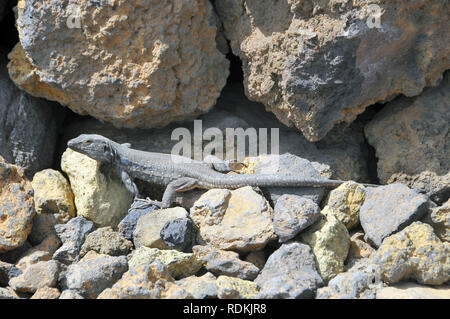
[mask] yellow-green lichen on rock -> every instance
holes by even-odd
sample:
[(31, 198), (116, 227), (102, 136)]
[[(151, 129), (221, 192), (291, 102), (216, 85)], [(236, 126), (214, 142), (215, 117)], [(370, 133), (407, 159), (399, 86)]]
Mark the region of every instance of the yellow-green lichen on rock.
[(337, 219), (333, 216), (324, 216), (321, 221), (312, 226), (305, 233), (301, 234), (301, 240), (311, 246), (314, 255), (316, 260), (319, 272), (323, 280), (327, 282), (340, 273), (344, 271), (344, 261), (346, 260), (350, 246), (350, 237), (347, 228)]
[(62, 222), (66, 222), (71, 218), (76, 216), (74, 200), (74, 196), (67, 180), (60, 172), (52, 169), (46, 169), (35, 174), (31, 183), (34, 191), (35, 209), (38, 214), (56, 214), (57, 219)]
[(257, 284), (251, 281), (243, 280), (239, 278), (230, 277), (226, 276), (218, 276), (216, 283), (217, 283), (218, 297), (220, 299), (256, 299), (259, 291)]
[(450, 279), (450, 244), (443, 242), (435, 235), (431, 226), (421, 222), (415, 222), (401, 231), (385, 239), (375, 254), (374, 259), (381, 267), (382, 271), (381, 273), (383, 281), (390, 283), (395, 283), (404, 280), (413, 279), (420, 283), (430, 285), (439, 285), (444, 283)]
[(198, 272), (203, 265), (203, 262), (197, 259), (193, 253), (183, 253), (176, 250), (162, 250), (155, 248), (150, 248), (142, 246), (133, 252), (128, 263), (130, 267), (138, 267), (138, 266), (150, 264), (155, 261), (158, 261), (165, 265), (173, 278), (182, 278), (194, 275)]
[(331, 191), (328, 196), (325, 207), (323, 208), (322, 213), (326, 215), (332, 215), (338, 219), (342, 223), (346, 226), (348, 230), (349, 230), (355, 227), (359, 224), (359, 215), (360, 209), (364, 202), (366, 194), (365, 187), (352, 181), (348, 181), (341, 185), (337, 188)]
[(63, 155), (61, 161), (61, 169), (68, 175), (73, 193), (75, 197), (75, 203), (77, 211), (77, 215), (92, 221), (99, 227), (105, 227), (107, 226), (116, 227), (120, 221), (124, 218), (133, 200), (133, 196), (126, 188), (119, 177), (112, 172), (107, 176), (102, 172), (100, 163), (80, 153), (67, 149)]
[(16, 25), (19, 33), (20, 42), (9, 55), (11, 61), (8, 67), (11, 79), (22, 89), (35, 96), (58, 102), (83, 115), (88, 114), (102, 121), (110, 122), (118, 127), (147, 128), (166, 125), (171, 122), (193, 117), (206, 112), (214, 105), (228, 77), (229, 62), (216, 47), (216, 35), (217, 29), (211, 3), (207, 0), (167, 0), (159, 1), (147, 0), (139, 1), (115, 0), (95, 2), (80, 0), (73, 1), (45, 0), (19, 0)]

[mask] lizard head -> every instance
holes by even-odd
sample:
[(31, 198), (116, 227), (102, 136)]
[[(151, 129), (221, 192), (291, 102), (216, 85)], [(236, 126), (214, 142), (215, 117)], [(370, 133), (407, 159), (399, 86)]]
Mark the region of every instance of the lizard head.
[(114, 157), (113, 144), (115, 144), (113, 141), (100, 135), (90, 134), (83, 134), (75, 138), (70, 140), (67, 145), (70, 149), (88, 156), (93, 159), (102, 162), (112, 162)]

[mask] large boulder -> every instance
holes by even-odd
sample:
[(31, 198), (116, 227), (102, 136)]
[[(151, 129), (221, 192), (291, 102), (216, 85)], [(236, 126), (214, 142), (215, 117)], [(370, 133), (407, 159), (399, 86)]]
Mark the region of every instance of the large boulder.
[(8, 164), (0, 155), (0, 253), (11, 251), (21, 246), (26, 242), (27, 238), (31, 231), (33, 219), (36, 213), (34, 207), (33, 190), (29, 181), (25, 178), (23, 169), (15, 165)]
[[(293, 0), (283, 1), (261, 0), (222, 0), (214, 3), (224, 25), (225, 35), (229, 39), (233, 53), (239, 56), (243, 62), (244, 82), (247, 96), (253, 100), (264, 103), (284, 124), (298, 127), (310, 141), (320, 140), (339, 122), (351, 122), (368, 106), (380, 101), (386, 101), (399, 94), (410, 96), (418, 95), (425, 86), (435, 85), (445, 70), (449, 68), (449, 34), (447, 30), (447, 19), (450, 12), (446, 0), (434, 1), (391, 1), (385, 0), (363, 1), (305, 1)], [(379, 27), (373, 23), (377, 14), (374, 6), (379, 9), (381, 19)]]
[(184, 1), (166, 0), (161, 2), (145, 1), (88, 2), (82, 1), (68, 3), (55, 0), (21, 0), (18, 4), (17, 27), (21, 41), (10, 54), (9, 70), (11, 77), (18, 86), (33, 95), (57, 101), (82, 114), (89, 114), (101, 120), (109, 122), (119, 127), (146, 127), (163, 126), (172, 121), (188, 118), (208, 111), (214, 104), (226, 82), (229, 63), (216, 48), (216, 26), (211, 3), (207, 0), (192, 0)]
[(0, 48), (0, 156), (4, 157), (7, 161), (25, 168), (27, 176), (31, 177), (35, 172), (52, 166), (54, 153), (57, 140), (58, 128), (63, 119), (63, 109), (55, 103), (34, 97), (16, 87), (9, 77), (6, 67), (7, 60), (5, 51)]
[(375, 148), (378, 159), (378, 175), (382, 183), (401, 182), (429, 196), (439, 204), (446, 201), (450, 195), (450, 141), (448, 137), (450, 130), (450, 75), (447, 74), (439, 87), (427, 89), (419, 96), (415, 98), (402, 97), (386, 105), (365, 128), (366, 135), (369, 143)]

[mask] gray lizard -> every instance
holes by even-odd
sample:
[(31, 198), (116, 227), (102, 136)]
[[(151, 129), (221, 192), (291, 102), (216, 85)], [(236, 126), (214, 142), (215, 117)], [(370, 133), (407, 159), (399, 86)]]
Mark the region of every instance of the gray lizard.
[[(226, 162), (208, 162), (192, 160), (184, 157), (168, 154), (148, 152), (132, 149), (129, 144), (120, 144), (100, 135), (90, 134), (80, 136), (69, 141), (67, 146), (73, 150), (86, 155), (93, 159), (111, 166), (118, 174), (129, 191), (138, 199), (162, 208), (168, 208), (172, 203), (177, 192), (185, 192), (196, 188), (205, 189), (223, 188), (230, 189), (235, 189), (245, 186), (264, 187), (337, 187), (346, 181), (322, 179), (307, 179), (295, 175), (261, 174), (250, 174), (234, 175), (224, 174), (230, 169)], [(139, 192), (132, 179), (139, 179), (153, 184), (160, 185), (166, 188), (161, 202), (139, 199)], [(378, 185), (365, 185), (374, 187)]]

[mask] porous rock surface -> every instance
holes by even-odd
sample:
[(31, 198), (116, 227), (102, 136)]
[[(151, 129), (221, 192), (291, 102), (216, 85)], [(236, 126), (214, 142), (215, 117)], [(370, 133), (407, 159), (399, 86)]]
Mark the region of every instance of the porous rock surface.
[[(399, 94), (410, 96), (418, 95), (424, 87), (436, 85), (445, 70), (449, 68), (449, 35), (446, 31), (449, 8), (446, 0), (436, 1), (391, 1), (387, 0), (361, 1), (309, 1), (289, 0), (282, 1), (262, 0), (217, 0), (215, 6), (224, 25), (225, 35), (229, 39), (233, 53), (239, 56), (243, 62), (244, 82), (247, 96), (253, 100), (261, 102), (285, 124), (297, 127), (311, 141), (319, 141), (339, 122), (351, 122), (368, 106), (380, 101), (387, 101)], [(370, 23), (374, 21), (375, 11), (371, 9), (374, 4), (380, 8), (381, 18), (379, 28)]]
[(60, 102), (80, 114), (89, 114), (103, 121), (110, 122), (119, 127), (152, 127), (204, 113), (212, 107), (226, 81), (229, 63), (216, 48), (216, 25), (210, 2), (206, 0), (177, 1), (173, 0), (155, 1), (132, 1), (120, 0), (95, 2), (87, 1), (63, 2), (56, 0), (19, 0), (17, 26), (21, 41), (10, 54), (9, 73), (14, 82), (22, 89), (33, 95)]
[(378, 176), (383, 183), (401, 182), (429, 196), (439, 204), (445, 202), (450, 196), (450, 141), (449, 137), (450, 127), (450, 75), (448, 71), (439, 87), (426, 89), (420, 96), (413, 98), (401, 97), (387, 104), (372, 120), (365, 128), (366, 135), (369, 143), (375, 148), (378, 159)]

